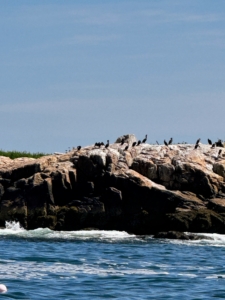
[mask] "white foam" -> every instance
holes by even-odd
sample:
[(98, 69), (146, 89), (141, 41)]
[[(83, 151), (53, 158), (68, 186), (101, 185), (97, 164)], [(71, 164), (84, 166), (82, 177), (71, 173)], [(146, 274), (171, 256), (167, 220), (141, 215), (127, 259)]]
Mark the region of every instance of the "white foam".
[(19, 222), (11, 221), (6, 221), (5, 224), (6, 229), (16, 231), (20, 230), (24, 230), (22, 226), (21, 226)]
[[(0, 229), (0, 236), (15, 236), (23, 238), (37, 238), (46, 239), (79, 240), (94, 240), (111, 242), (124, 241), (136, 241), (146, 243), (152, 241), (152, 236), (148, 236), (144, 239), (133, 234), (130, 234), (124, 231), (120, 231), (110, 230), (109, 231), (103, 230), (89, 230), (67, 231), (54, 231), (47, 228), (40, 228), (33, 230), (26, 230), (21, 226), (19, 222), (12, 221), (14, 222), (6, 222), (4, 229)], [(163, 242), (169, 243), (179, 244), (200, 245), (208, 245), (218, 247), (225, 247), (225, 235), (221, 234), (201, 233), (195, 233), (195, 234), (205, 238), (197, 240), (163, 240)], [(158, 240), (153, 240), (156, 242), (162, 242)]]
[(89, 264), (85, 263), (76, 265), (67, 263), (63, 263), (57, 262), (50, 265), (49, 263), (25, 262), (20, 262), (12, 261), (11, 263), (3, 264), (1, 266), (0, 275), (0, 279), (16, 279), (21, 277), (25, 280), (36, 279), (41, 279), (52, 274), (60, 276), (65, 279), (73, 277), (75, 278), (81, 274), (95, 275), (100, 276), (109, 276), (113, 275), (117, 276), (132, 275), (168, 275), (169, 273), (164, 270), (160, 270), (156, 271), (148, 268), (131, 268), (128, 266), (122, 266), (118, 267), (108, 265), (108, 267), (103, 267), (98, 263)]
[(103, 240), (112, 241), (132, 240), (136, 238), (136, 236), (123, 231), (118, 231), (110, 230), (112, 231), (98, 230), (90, 230), (68, 231), (54, 231), (47, 228), (40, 228), (33, 230), (26, 230), (22, 227), (21, 227), (19, 222), (16, 222), (5, 222), (6, 229), (0, 229), (0, 236), (7, 236), (7, 235), (20, 237), (25, 238), (37, 238), (52, 239), (75, 240), (87, 240), (96, 239), (100, 241), (105, 241)]

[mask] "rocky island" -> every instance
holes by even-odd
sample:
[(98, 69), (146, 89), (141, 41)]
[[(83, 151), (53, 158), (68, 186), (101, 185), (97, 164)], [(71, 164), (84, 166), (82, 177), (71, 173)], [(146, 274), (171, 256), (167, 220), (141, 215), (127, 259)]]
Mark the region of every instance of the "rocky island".
[(225, 152), (218, 150), (224, 148), (200, 144), (197, 148), (193, 145), (188, 144), (160, 145), (151, 145), (144, 142), (132, 147), (136, 139), (134, 135), (124, 135), (117, 139), (115, 143), (106, 146), (95, 145), (89, 146), (63, 154), (56, 154), (42, 157), (38, 159), (26, 158), (19, 158), (12, 160), (6, 157), (0, 156), (0, 226), (4, 226), (6, 221), (19, 221), (22, 226), (27, 229), (34, 229), (40, 227), (48, 227), (55, 230), (77, 230), (91, 228), (109, 230), (123, 230), (137, 234), (154, 234), (167, 231), (225, 233)]

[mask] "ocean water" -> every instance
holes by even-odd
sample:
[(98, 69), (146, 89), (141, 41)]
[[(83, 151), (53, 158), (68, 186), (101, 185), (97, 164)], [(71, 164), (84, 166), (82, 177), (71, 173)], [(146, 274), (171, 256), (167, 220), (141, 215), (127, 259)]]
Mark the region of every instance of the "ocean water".
[(178, 241), (154, 239), (150, 236), (140, 237), (124, 232), (110, 231), (88, 231), (58, 232), (40, 228), (32, 231), (27, 231), (21, 228), (18, 223), (7, 223), (6, 229), (0, 229), (0, 284), (5, 284), (8, 289), (7, 293), (0, 294), (0, 299), (77, 299), (189, 299), (225, 299), (225, 236), (216, 234), (204, 234), (212, 240), (205, 239), (197, 241)]

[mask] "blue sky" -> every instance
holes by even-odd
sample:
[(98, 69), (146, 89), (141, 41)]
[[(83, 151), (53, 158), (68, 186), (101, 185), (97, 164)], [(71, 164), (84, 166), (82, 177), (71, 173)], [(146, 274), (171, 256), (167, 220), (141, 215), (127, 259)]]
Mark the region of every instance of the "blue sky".
[(181, 1), (169, 0), (141, 1), (68, 1), (14, 0), (6, 1), (0, 0), (0, 124), (1, 128), (0, 139), (0, 148), (6, 150), (19, 150), (51, 152), (58, 151), (65, 151), (68, 147), (90, 145), (97, 141), (114, 142), (118, 136), (133, 132), (140, 140), (148, 133), (148, 142), (152, 143), (173, 137), (175, 142), (185, 141), (193, 143), (200, 137), (204, 143), (208, 137), (215, 141), (219, 138), (225, 140), (225, 83), (225, 1), (197, 0)]

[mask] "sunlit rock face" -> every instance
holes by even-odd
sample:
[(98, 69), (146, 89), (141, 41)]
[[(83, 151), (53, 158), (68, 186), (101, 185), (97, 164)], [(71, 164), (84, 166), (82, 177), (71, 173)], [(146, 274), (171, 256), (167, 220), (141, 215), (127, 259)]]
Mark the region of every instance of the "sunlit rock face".
[(213, 148), (209, 145), (202, 145), (194, 150), (194, 145), (184, 144), (168, 145), (151, 145), (146, 142), (139, 145), (133, 145), (137, 140), (135, 136), (127, 134), (120, 137), (108, 147), (92, 145), (63, 154), (50, 155), (37, 159), (23, 158), (12, 160), (5, 157), (0, 157), (0, 225), (4, 226), (5, 221), (19, 221), (26, 228), (31, 229), (41, 227), (47, 227), (58, 230), (77, 230), (87, 228), (91, 228), (125, 230), (139, 234), (151, 234), (160, 231), (175, 231), (214, 232), (225, 233), (225, 156), (220, 147)]

